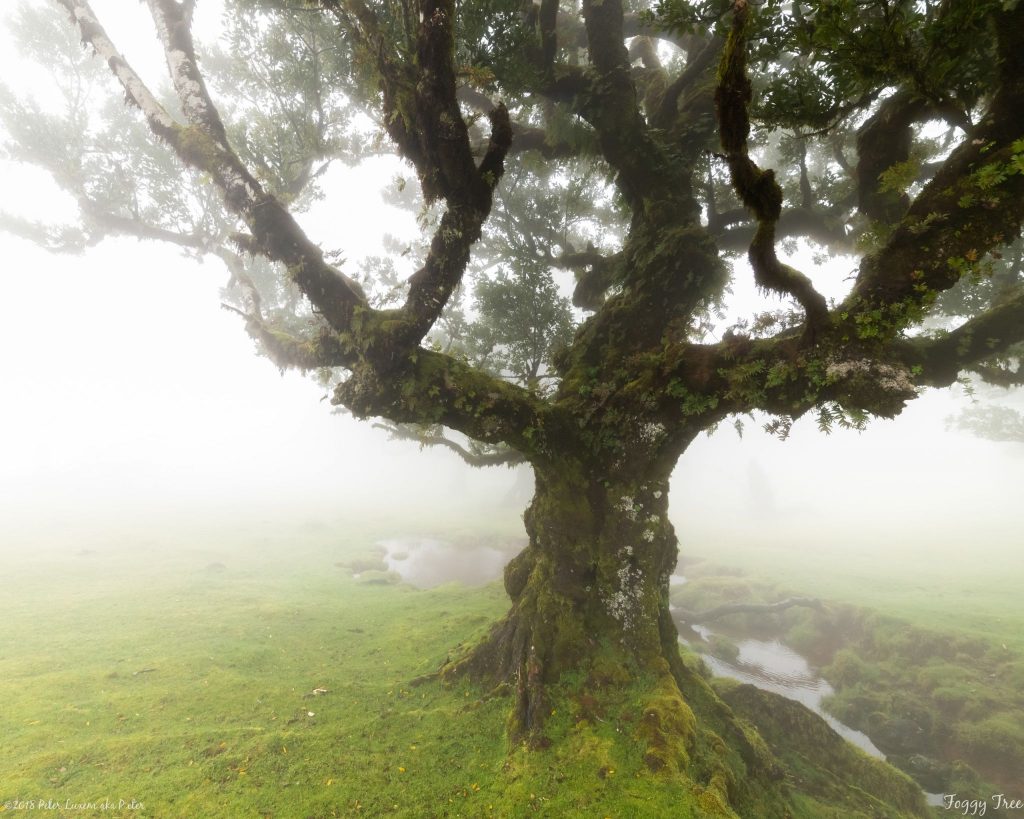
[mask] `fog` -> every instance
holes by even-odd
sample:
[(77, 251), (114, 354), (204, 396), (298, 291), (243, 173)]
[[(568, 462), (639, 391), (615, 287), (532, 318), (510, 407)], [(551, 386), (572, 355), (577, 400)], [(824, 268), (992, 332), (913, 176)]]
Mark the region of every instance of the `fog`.
[(4, 239), (3, 287), (12, 308), (0, 331), (5, 367), (0, 476), (6, 544), (16, 543), (9, 532), (74, 526), (80, 536), (90, 527), (150, 515), (249, 516), (260, 514), (307, 516), (411, 504), (476, 503), (508, 483), (508, 475), (468, 475), (441, 452), (423, 452), (347, 416), (332, 413), (322, 387), (294, 373), (282, 374), (265, 359), (258, 358), (237, 317), (220, 309), (221, 268), (194, 265), (163, 248), (127, 242), (108, 243), (84, 258), (52, 257), (24, 243)]
[[(218, 519), (225, 525), (272, 515), (284, 521), (423, 510), (457, 516), (489, 508), (514, 517), (523, 505), (522, 478), (508, 469), (473, 470), (449, 453), (392, 440), (371, 425), (332, 411), (321, 386), (259, 358), (238, 317), (220, 308), (219, 290), (227, 277), (219, 264), (196, 265), (168, 248), (129, 240), (106, 241), (82, 257), (48, 255), (26, 242), (0, 235), (5, 316), (0, 328), (4, 370), (0, 423), (0, 534), (5, 548), (86, 539), (115, 525), (168, 526), (197, 518)], [(894, 421), (873, 421), (865, 433), (840, 430), (823, 436), (810, 418), (797, 423), (789, 440), (782, 443), (759, 430), (764, 419), (746, 419), (742, 439), (729, 424), (693, 444), (676, 469), (671, 506), (683, 545), (730, 539), (819, 548), (825, 543), (852, 547), (864, 539), (883, 540), (898, 550), (940, 539), (1002, 550), (1017, 543), (1024, 519), (1019, 490), (1024, 474), (1024, 444), (987, 442), (946, 428), (946, 419), (969, 401), (959, 389), (926, 393)], [(303, 219), (311, 234), (355, 259), (375, 249), (384, 222), (391, 233), (415, 230), (412, 217), (381, 205), (379, 192), (392, 171), (371, 163), (332, 181), (341, 194)], [(31, 216), (59, 214), (69, 208), (44, 178), (8, 169), (3, 206)], [(119, 7), (110, 28), (145, 75), (159, 72), (159, 58), (139, 46), (138, 22)], [(837, 268), (815, 276), (824, 292), (841, 286), (844, 271)], [(96, 3), (100, 18), (110, 4)]]
[[(512, 515), (517, 475), (506, 468), (471, 469), (449, 453), (393, 440), (372, 425), (332, 411), (322, 387), (294, 373), (282, 373), (256, 354), (237, 317), (220, 308), (218, 292), (225, 274), (217, 265), (195, 265), (166, 248), (129, 241), (108, 242), (83, 257), (51, 256), (26, 243), (4, 237), (1, 251), (6, 262), (0, 275), (8, 309), (0, 328), (0, 346), (4, 351), (4, 400), (0, 406), (0, 499), (5, 548), (38, 542), (44, 533), (81, 538), (117, 522), (215, 517), (245, 521), (256, 515), (334, 519), (351, 514), (385, 514), (387, 509), (443, 509), (455, 516), (487, 506)], [(841, 430), (823, 436), (810, 418), (798, 422), (789, 441), (781, 442), (762, 433), (759, 422), (747, 419), (741, 438), (729, 424), (695, 442), (676, 468), (671, 503), (681, 540), (741, 537), (819, 546), (825, 540), (853, 546), (861, 538), (884, 538), (896, 548), (940, 537), (958, 539), (976, 550), (984, 543), (1014, 545), (1024, 522), (1019, 490), (1024, 472), (1024, 445), (985, 441), (946, 428), (945, 420), (968, 400), (956, 389), (927, 392), (894, 421), (875, 420), (864, 433)]]
[[(578, 583), (580, 596), (524, 594), (493, 644), (513, 658), (466, 651), (509, 606), (498, 578), (527, 540), (521, 517), (533, 488), (529, 467), (473, 469), (446, 448), (422, 448), (331, 406), (329, 387), (262, 358), (236, 310), (221, 305), (228, 272), (220, 261), (195, 262), (170, 245), (108, 238), (81, 255), (54, 255), (0, 230), (0, 573), (8, 593), (0, 655), (4, 660), (0, 809), (97, 809), (99, 796), (151, 815), (463, 815), (583, 814), (548, 799), (559, 793), (596, 816), (619, 786), (628, 816), (659, 797), (665, 816), (682, 804), (717, 805), (743, 774), (744, 793), (766, 773), (801, 795), (833, 792), (884, 798), (885, 766), (870, 770), (859, 753), (847, 759), (790, 699), (809, 707), (844, 737), (916, 778), (897, 780), (899, 794), (950, 808), (958, 790), (1017, 786), (1024, 735), (1020, 717), (1024, 503), (1024, 442), (982, 441), (949, 422), (975, 400), (967, 389), (925, 390), (899, 417), (823, 434), (812, 414), (795, 422), (785, 442), (763, 430), (768, 416), (731, 418), (693, 442), (673, 473), (669, 500), (682, 556), (654, 618), (633, 557), (665, 554), (623, 544), (615, 563), (595, 559), (592, 574), (617, 579), (610, 596), (580, 579), (577, 563), (529, 570), (536, 586)], [(325, 197), (295, 219), (349, 274), (390, 235), (412, 244), (420, 233), (415, 216), (385, 203), (381, 190), (394, 183), (397, 160), (377, 156), (354, 168), (332, 167), (322, 178)], [(45, 175), (11, 164), (0, 155), (0, 213), (49, 223), (78, 221), (76, 204)], [(96, 11), (141, 74), (157, 88), (164, 69), (143, 4), (95, 0)], [(828, 299), (841, 299), (850, 287), (855, 259), (815, 263), (810, 247), (798, 244), (791, 259)], [(749, 267), (740, 263), (715, 339), (736, 321), (786, 304), (755, 292)], [(0, 71), (46, 98), (42, 75), (18, 59), (0, 24)], [(578, 630), (569, 611), (586, 594), (601, 621), (620, 620), (620, 641)], [(511, 670), (488, 695), (457, 678), (460, 669), (481, 669), (480, 658)], [(659, 638), (663, 650), (651, 667), (633, 666), (629, 646), (635, 622), (650, 625), (644, 657)], [(579, 645), (584, 659), (549, 687), (534, 642), (559, 663)], [(549, 708), (565, 726), (564, 752), (532, 740)], [(1024, 409), (1024, 395), (977, 386), (977, 397)], [(774, 693), (742, 710), (751, 686), (719, 686), (712, 672)], [(221, 4), (199, 3), (196, 28), (211, 31)], [(777, 749), (754, 718), (782, 726)], [(694, 671), (712, 682), (691, 698)], [(523, 718), (532, 738), (505, 733)], [(512, 719), (499, 699), (516, 691)], [(618, 506), (636, 520), (631, 497)]]

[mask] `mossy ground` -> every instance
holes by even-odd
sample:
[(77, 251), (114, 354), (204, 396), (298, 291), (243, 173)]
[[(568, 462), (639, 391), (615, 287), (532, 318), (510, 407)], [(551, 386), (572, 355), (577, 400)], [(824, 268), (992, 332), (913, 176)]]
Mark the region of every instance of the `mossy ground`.
[[(716, 815), (718, 785), (736, 774), (728, 757), (709, 735), (695, 737), (677, 763), (685, 775), (651, 772), (640, 704), (657, 703), (656, 683), (639, 679), (624, 682), (614, 696), (553, 693), (549, 750), (509, 748), (505, 726), (512, 702), (469, 685), (409, 684), (479, 637), (508, 606), (499, 583), (473, 589), (451, 585), (425, 591), (394, 583), (361, 583), (337, 563), (373, 559), (377, 539), (413, 531), (408, 524), (367, 525), (345, 521), (286, 529), (257, 524), (245, 530), (206, 529), (188, 540), (167, 537), (92, 544), (85, 554), (70, 544), (16, 559), (4, 553), (4, 625), (0, 635), (0, 733), (0, 808), (12, 800), (78, 804), (135, 800), (145, 806), (132, 815), (227, 817), (431, 816), (696, 817)], [(861, 815), (818, 795), (794, 793), (792, 816)], [(506, 522), (466, 521), (450, 539), (508, 537)], [(110, 816), (110, 810), (72, 808), (52, 810), (49, 815)], [(697, 725), (704, 718), (694, 703)]]
[[(736, 639), (744, 635), (779, 637), (822, 667), (821, 673), (838, 691), (825, 703), (830, 712), (848, 724), (864, 732), (897, 764), (917, 777), (927, 791), (970, 793), (977, 797), (1020, 787), (1024, 756), (1024, 655), (1009, 636), (979, 633), (977, 629), (934, 628), (920, 611), (913, 620), (887, 616), (845, 603), (826, 602), (821, 609), (792, 608), (778, 614), (734, 614), (710, 624)], [(705, 610), (727, 602), (775, 602), (801, 590), (746, 576), (708, 561), (692, 560), (686, 570), (690, 582), (673, 590), (673, 600), (687, 610)], [(731, 661), (726, 648), (735, 648), (727, 636), (716, 634), (705, 650)]]

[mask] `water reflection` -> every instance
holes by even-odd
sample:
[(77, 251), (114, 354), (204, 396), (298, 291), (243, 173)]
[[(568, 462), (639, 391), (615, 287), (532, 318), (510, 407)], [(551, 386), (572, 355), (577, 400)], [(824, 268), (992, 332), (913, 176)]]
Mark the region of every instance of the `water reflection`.
[(489, 546), (459, 547), (443, 541), (427, 538), (412, 537), (385, 540), (378, 543), (385, 551), (383, 558), (389, 570), (398, 574), (404, 582), (419, 588), (430, 588), (449, 582), (458, 582), (468, 586), (479, 586), (500, 578), (506, 563), (520, 550), (521, 546), (511, 545), (499, 548)]
[[(824, 710), (822, 705), (823, 699), (835, 693), (833, 687), (825, 680), (814, 673), (806, 659), (778, 640), (743, 639), (736, 643), (739, 653), (734, 665), (708, 654), (701, 655), (714, 674), (747, 683), (799, 702), (825, 720), (835, 732), (872, 756), (884, 759), (884, 755), (865, 734), (846, 725)], [(706, 627), (697, 625), (691, 628), (704, 641), (709, 640), (713, 632)]]
[[(824, 710), (822, 703), (825, 698), (835, 693), (831, 685), (815, 673), (805, 658), (778, 640), (762, 640), (746, 638), (734, 642), (739, 651), (736, 661), (731, 663), (705, 653), (700, 655), (713, 674), (743, 682), (799, 702), (824, 719), (835, 732), (871, 756), (884, 760), (885, 756), (867, 735), (846, 725)], [(709, 627), (679, 622), (680, 640), (692, 646), (698, 646), (709, 642), (714, 633)], [(923, 792), (930, 806), (944, 806), (943, 795)]]

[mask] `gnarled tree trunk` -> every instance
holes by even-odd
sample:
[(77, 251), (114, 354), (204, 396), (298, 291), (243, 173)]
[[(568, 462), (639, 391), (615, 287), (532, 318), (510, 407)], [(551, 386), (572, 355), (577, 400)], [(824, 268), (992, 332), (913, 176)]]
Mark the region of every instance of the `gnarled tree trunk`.
[(465, 662), (472, 672), (516, 685), (518, 729), (527, 733), (541, 729), (545, 707), (545, 686), (556, 681), (562, 672), (580, 667), (597, 654), (616, 656), (641, 668), (669, 670), (672, 656), (677, 657), (675, 630), (668, 615), (668, 583), (677, 558), (676, 536), (667, 516), (667, 481), (663, 475), (638, 483), (591, 479), (566, 464), (561, 471), (554, 467), (536, 469), (536, 494), (525, 516), (529, 545), (505, 569), (505, 586), (512, 600), (512, 609)]
[(677, 630), (669, 611), (669, 579), (678, 557), (676, 534), (668, 518), (668, 475), (647, 461), (643, 468), (620, 470), (633, 479), (595, 478), (609, 472), (564, 461), (535, 467), (536, 494), (524, 517), (530, 544), (506, 566), (504, 583), (513, 605), (481, 643), (446, 671), (446, 675), (466, 673), (490, 684), (510, 687), (515, 699), (510, 726), (512, 739), (536, 747), (546, 747), (545, 723), (558, 698), (598, 700), (632, 686), (636, 697), (634, 739), (641, 744), (649, 770), (683, 774), (679, 782), (693, 782), (714, 805), (737, 807), (749, 800), (778, 800), (777, 781), (780, 769), (758, 738), (750, 733), (698, 674), (685, 667), (679, 654)]

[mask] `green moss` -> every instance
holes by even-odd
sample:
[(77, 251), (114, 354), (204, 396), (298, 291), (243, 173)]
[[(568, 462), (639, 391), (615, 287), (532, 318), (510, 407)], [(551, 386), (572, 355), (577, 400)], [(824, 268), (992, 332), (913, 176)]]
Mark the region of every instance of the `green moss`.
[(673, 680), (669, 677), (663, 677), (650, 695), (644, 698), (637, 735), (643, 742), (646, 748), (644, 759), (650, 771), (674, 774), (687, 770), (689, 763), (689, 752), (694, 746), (697, 734), (697, 722), (692, 710), (683, 700)]
[(748, 685), (740, 685), (721, 690), (723, 697), (736, 711), (754, 724), (771, 749), (801, 783), (801, 791), (823, 800), (844, 805), (844, 816), (868, 816), (887, 817), (928, 815), (920, 789), (910, 778), (886, 764), (868, 756), (841, 738), (819, 717), (793, 701)]
[(199, 168), (209, 171), (218, 166), (224, 160), (223, 153), (212, 138), (200, 127), (194, 125), (178, 126), (177, 133), (177, 150)]
[(391, 571), (384, 571), (368, 570), (356, 574), (354, 578), (355, 582), (362, 585), (393, 585), (401, 582), (401, 578), (398, 573)]
[(719, 634), (713, 634), (708, 642), (708, 652), (713, 656), (731, 663), (735, 663), (739, 657), (739, 649), (737, 645), (729, 639)]

